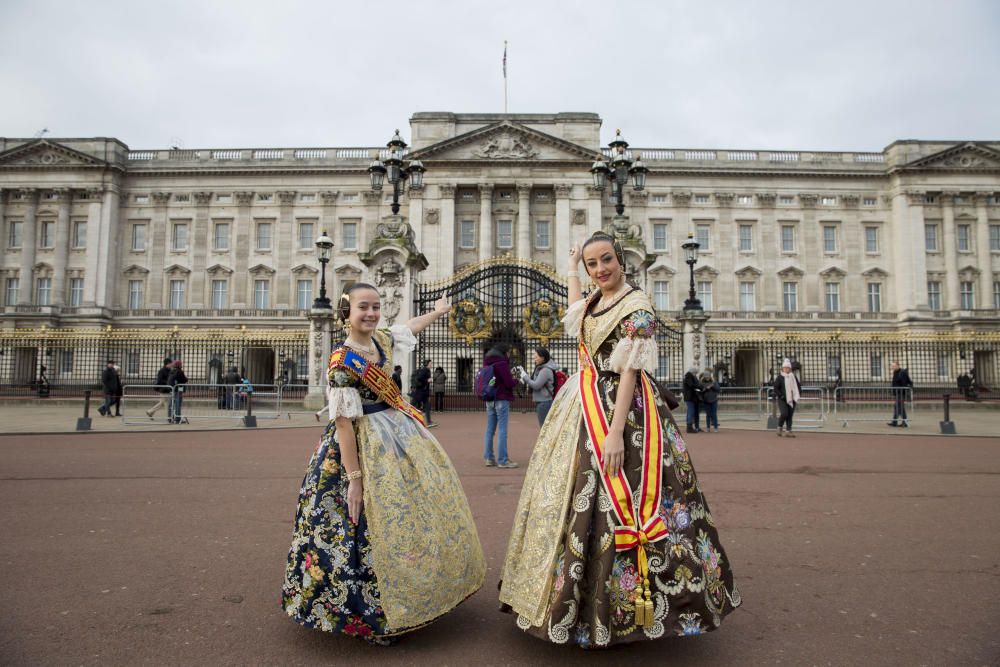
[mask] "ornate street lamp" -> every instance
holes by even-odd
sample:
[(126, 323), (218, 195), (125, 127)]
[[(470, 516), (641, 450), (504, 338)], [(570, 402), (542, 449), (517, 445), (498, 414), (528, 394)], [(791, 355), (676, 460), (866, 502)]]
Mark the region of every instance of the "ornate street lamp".
[(633, 163), (631, 152), (627, 150), (629, 144), (621, 137), (621, 131), (616, 129), (616, 139), (609, 144), (610, 152), (610, 163), (600, 154), (591, 167), (595, 188), (603, 191), (610, 176), (613, 196), (616, 202), (616, 213), (620, 216), (624, 214), (624, 190), (631, 176), (633, 189), (638, 192), (644, 190), (648, 169), (642, 162), (639, 155)]
[(315, 242), (318, 252), (318, 259), (321, 264), (321, 282), (319, 296), (313, 301), (313, 308), (328, 309), (332, 308), (330, 300), (327, 296), (326, 291), (325, 276), (326, 266), (329, 262), (331, 258), (331, 251), (334, 245), (333, 240), (323, 231), (320, 236)]
[(693, 234), (689, 231), (687, 242), (682, 244), (682, 248), (685, 252), (686, 262), (689, 267), (689, 273), (690, 277), (689, 286), (689, 298), (684, 302), (684, 311), (702, 311), (703, 309), (701, 302), (696, 296), (694, 279), (694, 266), (698, 258), (698, 252), (700, 245), (694, 238)]
[(393, 215), (397, 215), (400, 207), (399, 198), (405, 190), (405, 181), (410, 180), (410, 190), (419, 189), (423, 186), (423, 174), (426, 170), (419, 160), (404, 161), (404, 151), (408, 147), (397, 128), (393, 137), (387, 144), (386, 156), (384, 160), (377, 156), (372, 162), (368, 169), (370, 176), (372, 190), (378, 192), (382, 190), (384, 181), (387, 177), (393, 188), (393, 198), (391, 207)]

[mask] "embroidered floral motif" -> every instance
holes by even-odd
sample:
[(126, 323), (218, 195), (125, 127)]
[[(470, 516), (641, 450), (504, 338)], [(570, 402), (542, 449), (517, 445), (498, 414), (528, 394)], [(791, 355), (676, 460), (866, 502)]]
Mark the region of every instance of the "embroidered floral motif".
[(639, 310), (634, 312), (622, 321), (622, 330), (626, 338), (652, 338), (655, 334), (657, 325), (655, 315), (649, 311)]

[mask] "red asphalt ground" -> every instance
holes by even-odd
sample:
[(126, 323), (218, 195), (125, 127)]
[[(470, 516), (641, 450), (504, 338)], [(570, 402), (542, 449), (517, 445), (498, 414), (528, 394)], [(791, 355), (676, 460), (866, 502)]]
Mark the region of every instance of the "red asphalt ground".
[[(521, 633), (511, 617), (497, 613), (496, 581), (524, 471), (488, 469), (481, 465), (481, 414), (443, 414), (436, 433), (455, 462), (469, 497), (491, 569), (485, 587), (456, 611), (386, 649), (300, 627), (286, 618), (278, 602), (299, 483), (321, 429), (167, 433), (10, 436), (0, 438), (0, 663), (7, 665), (243, 665), (384, 664), (483, 665), (673, 664), (696, 665), (998, 665), (1000, 655), (1000, 438), (942, 438), (900, 435), (877, 437), (806, 433), (791, 441), (763, 432), (738, 431), (689, 436), (690, 450), (745, 600), (716, 633), (696, 638), (673, 638), (600, 652), (553, 646)], [(532, 414), (515, 414), (511, 430), (513, 456), (526, 465), (537, 430)]]

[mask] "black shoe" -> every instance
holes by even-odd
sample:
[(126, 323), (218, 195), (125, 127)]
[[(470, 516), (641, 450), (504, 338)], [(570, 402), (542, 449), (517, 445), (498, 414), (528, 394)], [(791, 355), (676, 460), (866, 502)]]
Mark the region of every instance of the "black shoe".
[(98, 408), (98, 412), (99, 412), (101, 416), (105, 416), (107, 411), (103, 406), (102, 406)]
[(908, 428), (908, 423), (906, 422), (902, 422), (899, 427)]
[(896, 427), (899, 425), (895, 422), (888, 422), (887, 425), (892, 427)]

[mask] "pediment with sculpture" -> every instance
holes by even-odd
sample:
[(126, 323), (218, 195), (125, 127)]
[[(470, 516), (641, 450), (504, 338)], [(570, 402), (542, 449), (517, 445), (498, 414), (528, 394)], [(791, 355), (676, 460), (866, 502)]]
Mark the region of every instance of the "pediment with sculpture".
[(565, 161), (584, 162), (593, 161), (595, 152), (579, 145), (511, 121), (505, 120), (431, 145), (410, 153), (410, 157), (425, 160), (458, 161)]

